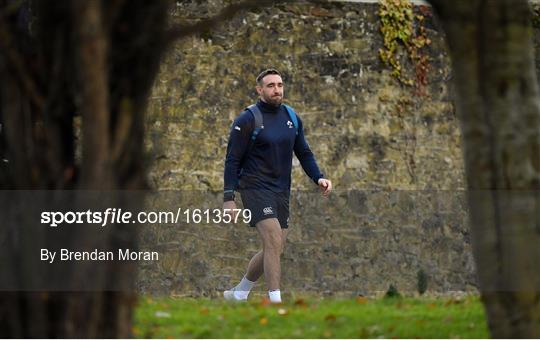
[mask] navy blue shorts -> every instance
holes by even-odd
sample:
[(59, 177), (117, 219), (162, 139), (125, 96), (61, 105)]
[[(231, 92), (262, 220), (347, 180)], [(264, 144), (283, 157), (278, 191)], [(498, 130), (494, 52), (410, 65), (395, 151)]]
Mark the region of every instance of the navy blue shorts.
[(268, 190), (252, 189), (245, 189), (240, 191), (240, 193), (244, 208), (251, 211), (251, 217), (250, 226), (254, 227), (259, 221), (270, 218), (277, 218), (282, 229), (288, 228), (289, 214), (289, 192), (273, 192)]

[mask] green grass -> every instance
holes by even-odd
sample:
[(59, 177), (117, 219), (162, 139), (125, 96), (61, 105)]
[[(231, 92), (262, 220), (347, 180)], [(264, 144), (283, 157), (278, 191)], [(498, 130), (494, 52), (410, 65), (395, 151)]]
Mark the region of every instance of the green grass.
[(218, 300), (200, 299), (182, 299), (141, 297), (136, 311), (133, 332), (135, 337), (154, 338), (350, 338), (458, 338), (488, 338), (488, 333), (483, 308), (478, 298), (470, 297), (459, 300), (451, 299), (420, 298), (384, 299), (300, 299), (278, 306), (269, 305), (256, 297), (252, 303), (234, 304)]

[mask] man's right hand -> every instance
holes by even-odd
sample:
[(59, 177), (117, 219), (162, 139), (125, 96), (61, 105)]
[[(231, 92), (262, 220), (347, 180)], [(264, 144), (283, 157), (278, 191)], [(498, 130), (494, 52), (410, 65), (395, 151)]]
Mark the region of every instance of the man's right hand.
[(224, 202), (223, 207), (224, 211), (224, 215), (228, 215), (231, 216), (231, 220), (234, 221), (236, 218), (237, 213), (238, 215), (238, 211), (235, 211), (236, 207), (235, 201), (231, 200), (232, 201), (228, 201)]

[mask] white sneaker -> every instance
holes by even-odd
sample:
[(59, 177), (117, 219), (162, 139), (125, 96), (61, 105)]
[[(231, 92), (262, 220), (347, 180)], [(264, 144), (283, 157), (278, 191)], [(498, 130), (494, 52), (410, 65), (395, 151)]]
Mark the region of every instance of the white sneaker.
[(233, 288), (230, 290), (228, 290), (224, 291), (223, 296), (224, 294), (224, 299), (228, 301), (242, 302), (246, 302), (247, 300), (247, 298), (240, 298), (235, 294), (235, 289)]

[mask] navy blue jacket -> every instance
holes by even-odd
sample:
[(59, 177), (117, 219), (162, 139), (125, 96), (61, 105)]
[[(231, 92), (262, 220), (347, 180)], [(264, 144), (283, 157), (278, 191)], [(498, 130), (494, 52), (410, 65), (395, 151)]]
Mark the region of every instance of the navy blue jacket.
[[(298, 116), (298, 135), (293, 125), (287, 111), (283, 105), (276, 107), (259, 100), (257, 104), (263, 116), (263, 128), (253, 143), (251, 138), (255, 123), (253, 114), (246, 109), (235, 119), (230, 132), (225, 163), (224, 180), (224, 189), (226, 193), (239, 189), (265, 189), (277, 192), (290, 191), (291, 183), (292, 155), (293, 150), (307, 175), (316, 183), (322, 176), (312, 152), (304, 137), (303, 124)], [(225, 194), (225, 200), (231, 200), (230, 195)]]

